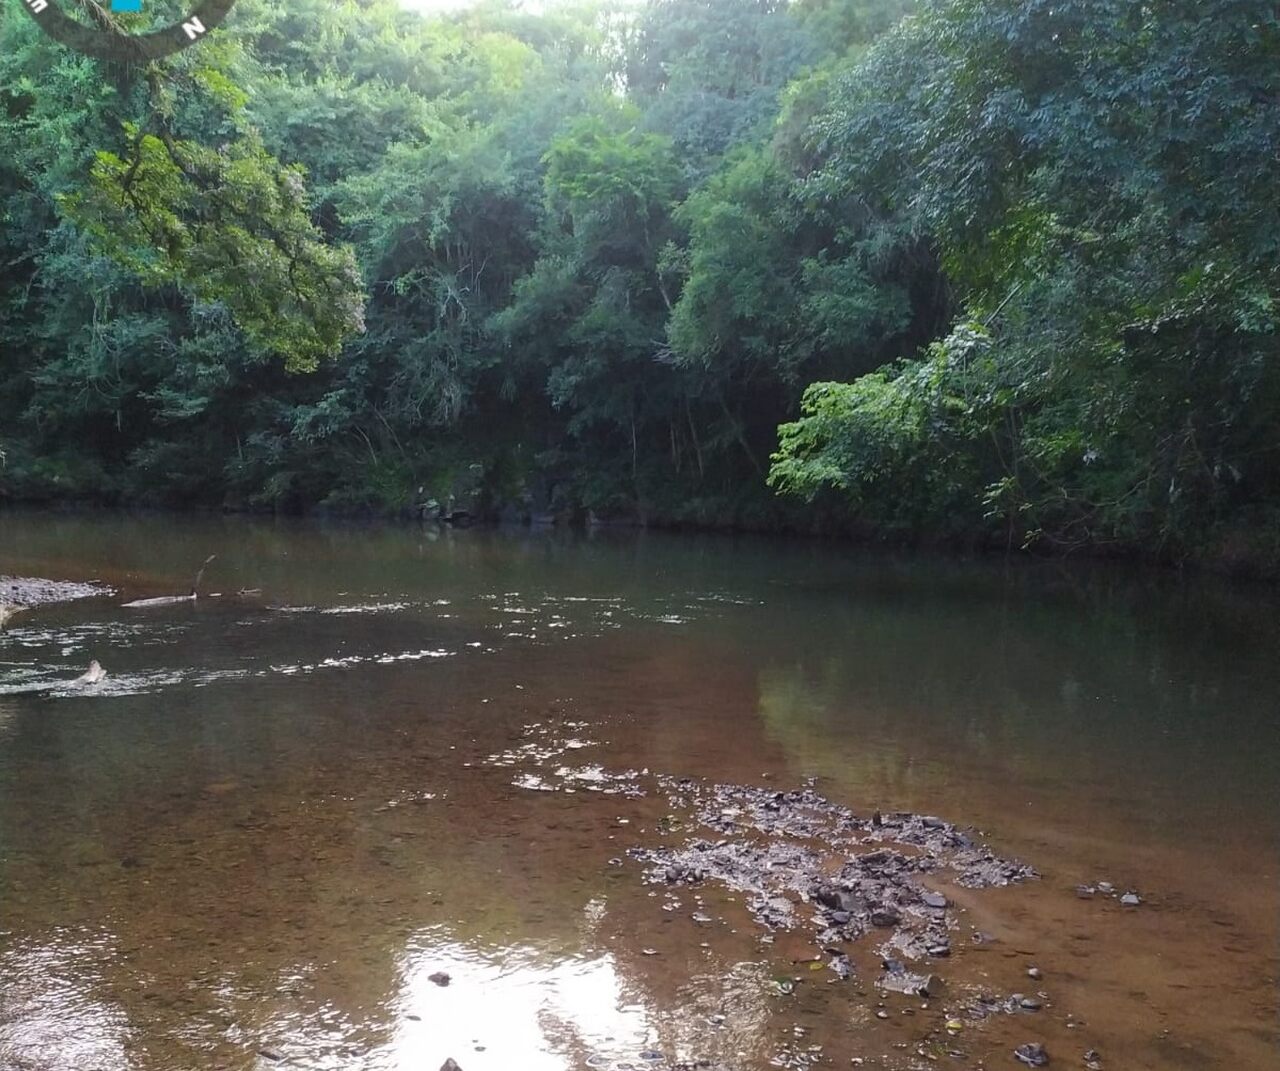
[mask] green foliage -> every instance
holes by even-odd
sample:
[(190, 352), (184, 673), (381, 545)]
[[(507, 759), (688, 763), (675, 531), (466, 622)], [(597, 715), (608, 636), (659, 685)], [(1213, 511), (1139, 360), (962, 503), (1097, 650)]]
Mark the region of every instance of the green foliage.
[(387, 0), (240, 0), (225, 26), (198, 47), (146, 68), (104, 67), (52, 45), (20, 10), (0, 6), (0, 482), (6, 496), (403, 513), (425, 506), (510, 514), (593, 511), (626, 519), (770, 527), (838, 526), (1014, 544), (1149, 549), (1165, 555), (1274, 559), (1280, 486), (1279, 217), (1273, 171), (1280, 145), (1280, 31), (1274, 6), (1253, 0), (1135, 5), (1124, 0), (681, 0), (556, 5), (536, 15), (500, 0), (429, 18)]
[[(875, 399), (909, 394), (931, 414), (928, 435), (894, 439), (898, 490), (913, 504), (906, 513), (922, 531), (953, 527), (1057, 545), (1142, 547), (1182, 554), (1210, 553), (1280, 493), (1276, 412), (1280, 399), (1276, 323), (1280, 204), (1274, 196), (1272, 162), (1280, 145), (1279, 75), (1280, 27), (1274, 6), (1241, 0), (1147, 7), (1111, 0), (1057, 4), (959, 1), (931, 3), (846, 74), (811, 127), (820, 158), (808, 185), (820, 198), (862, 197), (878, 215), (939, 242), (947, 275), (967, 306), (964, 316), (984, 323), (982, 360), (927, 359), (908, 367), (937, 374), (826, 390), (798, 427), (786, 428), (774, 473), (780, 487), (808, 494), (819, 484), (841, 489), (864, 509), (885, 472)], [(956, 496), (938, 496), (927, 473), (962, 460), (965, 480)], [(937, 385), (966, 403), (961, 410), (936, 409)]]
[(291, 371), (313, 370), (321, 360), (335, 356), (348, 336), (363, 329), (363, 294), (351, 251), (327, 246), (308, 217), (300, 170), (281, 167), (251, 134), (216, 149), (143, 132), (126, 126), (130, 146), (124, 158), (106, 150), (99, 152), (90, 173), (90, 189), (62, 200), (66, 216), (94, 239), (98, 250), (134, 274), (145, 287), (175, 284), (200, 302), (225, 306), (249, 342), (282, 359)]

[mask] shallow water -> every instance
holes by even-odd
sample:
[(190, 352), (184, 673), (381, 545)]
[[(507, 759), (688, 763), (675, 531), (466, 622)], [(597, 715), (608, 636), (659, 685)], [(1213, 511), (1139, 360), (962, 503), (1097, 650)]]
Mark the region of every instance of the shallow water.
[[(466, 1070), (714, 1066), (1014, 1067), (1013, 1046), (1043, 1041), (1057, 1065), (1076, 1066), (1095, 1048), (1104, 1068), (1271, 1068), (1276, 1066), (1280, 924), (1280, 598), (1275, 591), (1102, 568), (888, 556), (818, 544), (654, 535), (457, 532), (225, 520), (0, 514), (0, 573), (105, 582), (116, 594), (30, 610), (0, 634), (0, 1069), (18, 1071), (308, 1068), (433, 1071), (451, 1056)], [(733, 889), (656, 889), (626, 850), (685, 835), (661, 791), (619, 792), (621, 771), (792, 789), (806, 783), (855, 811), (912, 809), (978, 828), (996, 851), (1034, 865), (1041, 880), (1006, 888), (946, 890), (957, 906), (953, 956), (933, 966), (947, 988), (929, 999), (886, 993), (876, 983), (876, 940), (865, 938), (850, 982), (808, 969), (812, 946), (781, 933), (769, 942)], [(945, 1025), (972, 994), (1044, 993), (1044, 1009)], [(123, 609), (127, 599), (182, 593), (196, 564), (216, 552), (201, 600), (151, 609)], [(1143, 897), (1137, 909), (1074, 888), (1102, 880)], [(111, 674), (98, 686), (71, 685), (92, 658)]]

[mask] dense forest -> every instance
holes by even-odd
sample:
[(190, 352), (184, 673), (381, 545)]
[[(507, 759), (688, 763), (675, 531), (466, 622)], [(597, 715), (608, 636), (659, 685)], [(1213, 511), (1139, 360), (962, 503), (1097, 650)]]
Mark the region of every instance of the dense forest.
[(388, 0), (239, 0), (223, 27), (201, 44), (155, 64), (103, 64), (51, 42), (15, 2), (0, 7), (0, 499), (352, 513), (576, 517), (766, 529), (842, 531), (1020, 547), (1132, 551), (1275, 571), (1280, 565), (1280, 15), (1264, 0), (592, 0), (528, 10), (499, 1), (426, 17)]

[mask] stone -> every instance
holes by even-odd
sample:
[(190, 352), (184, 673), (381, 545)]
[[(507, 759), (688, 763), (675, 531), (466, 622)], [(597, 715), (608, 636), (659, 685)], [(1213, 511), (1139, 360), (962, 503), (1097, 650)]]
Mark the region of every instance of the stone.
[(453, 1058), (448, 1058), (441, 1067), (439, 1071), (463, 1071)]
[(1047, 1065), (1050, 1061), (1049, 1055), (1042, 1044), (1029, 1042), (1017, 1047), (1014, 1051), (1014, 1055), (1017, 1060), (1029, 1066), (1040, 1067)]
[(871, 912), (870, 920), (875, 927), (891, 927), (897, 925), (901, 919), (900, 913), (890, 905), (882, 905)]
[(1120, 897), (1120, 904), (1127, 906), (1139, 906), (1142, 902), (1141, 898), (1135, 892), (1129, 891)]
[(1032, 966), (1027, 971), (1028, 977), (1037, 980), (1041, 979), (1043, 972), (1037, 967)]
[(1023, 997), (1019, 1002), (1019, 1006), (1025, 1010), (1032, 1011), (1038, 1011), (1043, 1007), (1043, 1003), (1038, 997)]
[(447, 972), (439, 971), (433, 973), (428, 976), (429, 981), (439, 986), (444, 987), (448, 986), (451, 981), (451, 977)]
[(829, 886), (818, 889), (812, 893), (813, 900), (822, 906), (835, 910), (843, 910), (843, 901), (839, 890)]
[(926, 891), (922, 896), (922, 900), (927, 907), (938, 909), (945, 909), (948, 905), (948, 900), (945, 895), (931, 891)]

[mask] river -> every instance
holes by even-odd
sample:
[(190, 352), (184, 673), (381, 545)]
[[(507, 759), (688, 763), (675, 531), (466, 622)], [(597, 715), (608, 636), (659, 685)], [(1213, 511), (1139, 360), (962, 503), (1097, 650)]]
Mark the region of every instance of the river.
[[(1273, 1068), (1280, 1045), (1280, 594), (1274, 589), (1109, 566), (889, 554), (814, 542), (665, 534), (466, 531), (215, 518), (44, 515), (0, 512), (0, 574), (101, 583), (110, 593), (28, 609), (0, 632), (0, 1067), (7, 1071), (433, 1071), (451, 1057), (466, 1071), (558, 1071), (571, 1068), (1016, 1067), (1015, 1046), (1042, 1044), (1056, 1066), (1125, 1069)], [(882, 984), (883, 932), (869, 933), (848, 948), (853, 977), (841, 981), (815, 951), (802, 895), (800, 933), (772, 932), (750, 915), (747, 892), (714, 878), (671, 885), (642, 856), (656, 845), (717, 837), (674, 795), (719, 785), (810, 792), (862, 819), (874, 811), (937, 815), (1040, 876), (984, 889), (926, 876), (947, 898), (951, 953), (922, 967), (938, 979), (927, 995), (892, 992)], [(132, 599), (185, 592), (197, 565), (214, 553), (197, 601), (126, 609)], [(109, 673), (99, 685), (71, 684), (93, 659)]]

